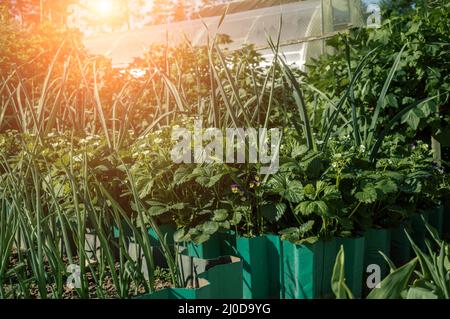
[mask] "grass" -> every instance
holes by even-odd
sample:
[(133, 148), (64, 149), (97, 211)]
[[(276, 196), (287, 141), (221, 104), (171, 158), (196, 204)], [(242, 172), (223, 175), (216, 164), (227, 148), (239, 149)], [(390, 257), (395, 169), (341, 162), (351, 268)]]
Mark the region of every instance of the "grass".
[[(183, 116), (202, 116), (207, 125), (225, 129), (231, 127), (295, 127), (300, 144), (315, 152), (324, 151), (329, 140), (341, 130), (341, 124), (352, 126), (355, 145), (364, 144), (372, 149), (372, 158), (376, 157), (382, 139), (401, 116), (413, 107), (420, 107), (427, 99), (403, 110), (379, 133), (379, 115), (385, 103), (385, 97), (401, 60), (403, 49), (399, 52), (386, 80), (369, 126), (362, 126), (357, 107), (353, 102), (354, 86), (361, 78), (362, 70), (369, 65), (376, 49), (365, 56), (353, 71), (349, 65), (349, 87), (335, 103), (311, 84), (304, 83), (299, 72), (288, 65), (279, 51), (279, 38), (269, 43), (276, 57), (265, 70), (257, 66), (258, 57), (244, 54), (239, 59), (221, 50), (218, 39), (209, 39), (209, 46), (200, 50), (207, 65), (194, 65), (190, 71), (194, 81), (186, 81), (181, 60), (148, 61), (150, 73), (144, 80), (114, 82), (111, 89), (105, 82), (113, 79), (101, 77), (105, 70), (96, 62), (83, 61), (77, 53), (61, 59), (62, 43), (49, 66), (43, 81), (37, 88), (30, 79), (21, 78), (19, 68), (4, 78), (1, 85), (0, 128), (15, 127), (18, 139), (13, 147), (21, 150), (10, 157), (7, 150), (0, 151), (0, 298), (67, 298), (68, 266), (74, 264), (80, 267), (80, 286), (73, 291), (78, 298), (129, 298), (138, 293), (151, 293), (160, 288), (161, 278), (175, 287), (184, 287), (183, 277), (178, 265), (179, 249), (170, 245), (168, 239), (159, 228), (159, 220), (148, 213), (149, 206), (140, 195), (127, 147), (148, 134), (177, 122)], [(49, 137), (53, 134), (66, 137), (70, 147), (50, 159), (45, 152), (53, 147)], [(159, 239), (167, 270), (162, 271), (154, 260), (154, 248), (147, 233), (152, 228)], [(75, 148), (81, 137), (100, 135), (106, 144), (92, 160), (91, 143)], [(324, 100), (325, 109), (312, 111), (305, 101), (305, 91), (312, 91)], [(125, 233), (124, 228), (130, 228), (138, 253), (130, 251), (130, 238)], [(119, 192), (113, 186), (117, 180), (127, 187)], [(95, 246), (88, 240), (93, 234), (99, 242)], [(318, 124), (316, 112), (323, 112), (322, 122)], [(114, 227), (120, 231), (117, 239), (112, 236)], [(351, 112), (345, 112), (349, 103)], [(206, 94), (199, 93), (206, 87)]]
[[(275, 69), (271, 67), (262, 86), (254, 69), (250, 75), (255, 97), (244, 101), (239, 90), (239, 74), (233, 74), (228, 59), (213, 39), (208, 50), (209, 76), (213, 89), (209, 103), (199, 96), (195, 106), (188, 104), (182, 80), (170, 74), (167, 62), (164, 69), (155, 68), (155, 73), (136, 89), (126, 82), (113, 95), (113, 103), (107, 106), (102, 93), (100, 67), (94, 62), (89, 66), (76, 54), (65, 58), (62, 69), (57, 65), (61, 59), (62, 43), (54, 57), (39, 88), (30, 87), (31, 81), (20, 76), (20, 70), (16, 70), (2, 81), (1, 93), (4, 98), (0, 107), (0, 126), (5, 127), (17, 122), (16, 129), (24, 136), (18, 146), (25, 151), (12, 158), (2, 152), (0, 160), (0, 208), (0, 298), (63, 298), (67, 296), (68, 266), (74, 264), (80, 267), (80, 286), (74, 290), (78, 298), (88, 298), (94, 295), (100, 298), (111, 298), (110, 287), (114, 287), (114, 297), (128, 298), (142, 288), (140, 292), (150, 293), (157, 289), (157, 281), (161, 275), (175, 287), (184, 286), (178, 265), (178, 249), (170, 246), (158, 226), (158, 222), (146, 214), (147, 205), (140, 199), (134, 177), (121, 153), (132, 129), (140, 137), (171, 122), (174, 118), (195, 108), (209, 115), (210, 123), (223, 127), (244, 125), (249, 127), (265, 115), (264, 125), (268, 126), (271, 106), (274, 101)], [(99, 134), (105, 138), (109, 155), (123, 170), (130, 202), (125, 206), (91, 167), (87, 148), (79, 155), (72, 145), (67, 154), (63, 153), (57, 169), (53, 160), (40, 153), (49, 147), (48, 136), (55, 134), (70, 136), (70, 144), (74, 145), (75, 139), (86, 134)], [(142, 108), (143, 101), (148, 100), (148, 85), (154, 89), (154, 118), (145, 126), (137, 127), (129, 115), (137, 108)], [(161, 249), (167, 264), (167, 270), (163, 274), (155, 264), (154, 253), (148, 234), (148, 228), (153, 228), (161, 243)], [(124, 233), (124, 225), (130, 228), (134, 239), (142, 254), (142, 259), (130, 254), (129, 240)], [(75, 90), (70, 76), (79, 73), (79, 86)], [(99, 244), (94, 248), (88, 238), (94, 234)], [(112, 238), (113, 227), (119, 228), (119, 239)], [(75, 98), (82, 90), (87, 98), (81, 101)], [(269, 107), (264, 109), (264, 100), (269, 96)], [(248, 61), (242, 60), (239, 72)], [(134, 214), (130, 215), (129, 206), (133, 207)]]

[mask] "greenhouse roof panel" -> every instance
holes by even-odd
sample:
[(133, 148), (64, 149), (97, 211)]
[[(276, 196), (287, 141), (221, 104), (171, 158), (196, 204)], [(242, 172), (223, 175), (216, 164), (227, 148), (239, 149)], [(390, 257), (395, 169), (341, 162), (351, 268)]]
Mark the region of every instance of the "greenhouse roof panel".
[(163, 44), (167, 42), (174, 44), (180, 43), (186, 38), (194, 45), (202, 45), (206, 43), (208, 33), (213, 37), (217, 32), (229, 35), (233, 42), (229, 47), (235, 49), (245, 44), (253, 44), (258, 47), (267, 45), (267, 37), (277, 38), (281, 16), (283, 22), (281, 36), (281, 43), (321, 34), (321, 0), (309, 0), (298, 2), (235, 13), (227, 15), (219, 29), (217, 27), (221, 17), (211, 17), (156, 26), (148, 26), (141, 29), (124, 32), (113, 32), (85, 38), (85, 44), (92, 53), (106, 55), (112, 58), (113, 64), (118, 65), (128, 64), (136, 57), (141, 56), (152, 44)]

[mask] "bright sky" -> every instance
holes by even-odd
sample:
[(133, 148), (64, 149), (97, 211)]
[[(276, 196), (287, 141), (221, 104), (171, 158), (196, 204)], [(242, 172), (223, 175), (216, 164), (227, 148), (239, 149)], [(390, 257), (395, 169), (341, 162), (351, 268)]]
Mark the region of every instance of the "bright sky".
[[(100, 30), (93, 30), (90, 25), (86, 23), (84, 17), (88, 16), (100, 22), (116, 15), (121, 10), (117, 4), (117, 0), (78, 0), (79, 5), (75, 4), (69, 7), (69, 15), (68, 24), (70, 27), (80, 29), (87, 35), (99, 32)], [(150, 13), (153, 6), (153, 0), (144, 0), (144, 6), (141, 1), (136, 1), (130, 0), (127, 1), (131, 14), (129, 22), (133, 29), (140, 28), (151, 21), (152, 17)], [(197, 8), (201, 4), (202, 0), (185, 0), (185, 4), (190, 4), (193, 8)], [(138, 16), (134, 16), (133, 13), (138, 13)]]
[(108, 0), (98, 0), (94, 2), (92, 2), (92, 5), (95, 11), (99, 14), (103, 16), (110, 16), (114, 11), (115, 10), (113, 1)]

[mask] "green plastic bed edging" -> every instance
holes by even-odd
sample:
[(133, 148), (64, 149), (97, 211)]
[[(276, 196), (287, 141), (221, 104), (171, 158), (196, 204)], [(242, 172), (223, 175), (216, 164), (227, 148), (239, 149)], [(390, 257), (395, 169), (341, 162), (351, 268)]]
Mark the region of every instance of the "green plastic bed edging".
[[(236, 257), (229, 257), (229, 262), (227, 263), (215, 265), (199, 275), (199, 288), (170, 288), (161, 290), (154, 293), (140, 296), (138, 296), (134, 299), (242, 299), (242, 263), (240, 259)], [(214, 264), (214, 260), (209, 261)]]
[(284, 299), (312, 299), (320, 297), (322, 285), (323, 259), (324, 243), (320, 241), (314, 244), (300, 245), (296, 245), (288, 241), (282, 241), (283, 278)]
[(369, 292), (367, 285), (365, 285), (368, 275), (367, 270), (369, 265), (379, 265), (381, 272), (381, 278), (385, 278), (389, 273), (389, 266), (380, 252), (384, 253), (388, 258), (391, 254), (391, 231), (387, 229), (375, 229), (373, 228), (366, 231), (364, 235), (365, 239), (365, 244), (364, 265), (363, 270), (364, 274), (363, 285), (365, 294)]
[(212, 259), (217, 258), (221, 256), (234, 255), (235, 251), (234, 247), (236, 246), (236, 237), (235, 232), (229, 231), (227, 232), (218, 232), (214, 234), (205, 242), (201, 244), (195, 244), (191, 242), (187, 244), (188, 251), (187, 254), (193, 257), (205, 259)]
[[(440, 205), (435, 208), (429, 210), (428, 221), (430, 225), (436, 229), (440, 237), (442, 238), (444, 231), (444, 205)], [(428, 232), (427, 231), (427, 237), (430, 237), (428, 236)]]
[[(168, 246), (173, 246), (174, 244), (174, 239), (173, 241), (175, 230), (175, 226), (170, 224), (164, 224), (158, 226), (162, 234), (166, 238)], [(160, 240), (153, 229), (154, 228), (148, 228), (148, 233), (150, 237), (150, 241), (152, 246), (156, 247), (161, 246)], [(126, 225), (123, 225), (123, 230), (126, 237), (131, 237), (133, 236), (132, 231), (130, 227)], [(117, 226), (114, 226), (113, 233), (114, 231), (114, 238), (119, 238), (120, 231)]]
[(283, 283), (283, 255), (282, 242), (280, 236), (276, 235), (266, 235), (267, 245), (268, 269), (270, 276), (271, 283), (269, 286), (269, 299), (279, 299), (283, 298), (284, 294)]
[[(153, 256), (155, 265), (162, 267), (167, 267), (167, 261), (162, 249), (160, 241), (156, 233), (152, 228), (148, 227), (147, 229), (150, 240), (150, 243), (153, 249)], [(133, 259), (143, 258), (143, 252), (141, 246), (137, 242), (134, 237), (131, 228), (123, 223), (122, 229), (126, 238), (127, 238), (128, 252)], [(158, 226), (160, 230), (172, 252), (174, 252), (174, 240), (175, 226), (170, 224), (164, 224)], [(114, 225), (113, 234), (115, 239), (119, 239), (120, 230)], [(146, 269), (147, 266), (145, 260), (143, 260), (143, 269)]]
[(411, 219), (411, 234), (410, 232), (411, 237), (414, 242), (421, 250), (425, 252), (426, 248), (425, 239), (428, 232), (426, 228), (425, 224), (422, 219), (422, 215), (424, 217), (425, 221), (429, 222), (430, 213), (429, 211), (425, 211), (420, 214), (418, 213), (413, 214), (410, 219)]
[(374, 264), (379, 265), (381, 269), (381, 273), (384, 278), (389, 272), (389, 266), (383, 257), (380, 253), (381, 252), (387, 256), (391, 256), (391, 231), (388, 229), (375, 229), (373, 228), (366, 231), (364, 236), (366, 241), (365, 245), (364, 268), (366, 270), (368, 265)]
[(450, 235), (450, 199), (447, 199), (447, 197), (444, 201), (444, 221), (443, 232), (446, 236)]
[(281, 294), (281, 258), (282, 254), (281, 249), (281, 241), (279, 236), (273, 235), (266, 235), (258, 237), (250, 238), (241, 237), (237, 237), (236, 244), (236, 250), (237, 254), (241, 259), (243, 263), (243, 297), (246, 299), (271, 299), (280, 298)]
[(410, 226), (410, 222), (406, 222), (398, 227), (390, 230), (391, 236), (391, 247), (390, 256), (395, 265), (399, 267), (407, 263), (410, 259), (412, 251), (411, 245), (405, 233), (405, 229), (406, 230), (411, 233)]

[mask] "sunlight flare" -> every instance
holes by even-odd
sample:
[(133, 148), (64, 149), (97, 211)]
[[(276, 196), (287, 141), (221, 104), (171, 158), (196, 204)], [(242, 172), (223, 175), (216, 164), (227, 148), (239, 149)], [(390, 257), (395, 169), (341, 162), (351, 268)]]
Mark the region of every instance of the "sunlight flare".
[(92, 3), (93, 11), (94, 9), (95, 13), (105, 17), (111, 16), (114, 13), (115, 5), (113, 0), (97, 0)]

